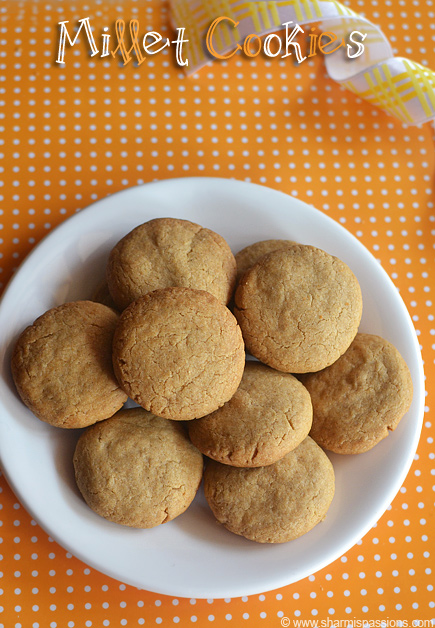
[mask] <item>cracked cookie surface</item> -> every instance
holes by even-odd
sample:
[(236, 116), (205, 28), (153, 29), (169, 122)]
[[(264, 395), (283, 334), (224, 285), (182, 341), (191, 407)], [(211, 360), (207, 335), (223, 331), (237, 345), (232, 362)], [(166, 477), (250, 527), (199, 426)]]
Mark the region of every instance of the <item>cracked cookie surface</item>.
[(313, 406), (313, 424), (310, 434), (317, 443), (326, 449), (343, 454), (356, 454), (369, 450), (396, 428), (399, 422), (411, 405), (413, 390), (411, 377), (408, 367), (397, 349), (390, 343), (379, 336), (359, 333), (346, 352), (334, 364), (322, 371), (302, 376), (301, 379), (311, 395)]
[(14, 348), (11, 361), (12, 374), (21, 399), (38, 418), (57, 427), (80, 428), (111, 417), (127, 401), (127, 396), (120, 388), (115, 378), (112, 363), (112, 340), (119, 316), (107, 306), (89, 301), (78, 301), (64, 304), (48, 311), (41, 316), (21, 334)]
[(268, 466), (252, 469), (231, 467), (214, 461), (208, 462), (204, 473), (204, 490), (206, 498), (217, 520), (232, 532), (261, 543), (281, 543), (296, 539), (310, 530), (325, 517), (334, 495), (335, 484), (333, 466), (323, 451), (308, 435), (299, 446), (277, 462)]
[(77, 485), (88, 505), (101, 516), (116, 523), (138, 528), (150, 528), (174, 519), (186, 510), (194, 498), (202, 478), (203, 466), (202, 454), (189, 442), (182, 425), (156, 417), (141, 408), (135, 408), (120, 411), (110, 419), (89, 428), (80, 436), (74, 453), (74, 466)]
[(167, 288), (149, 293), (132, 303), (122, 314), (114, 336), (113, 351), (113, 361), (116, 376), (126, 393), (140, 405), (157, 416), (175, 420), (189, 420), (205, 416), (220, 407), (234, 395), (242, 377), (245, 360), (244, 345), (240, 329), (235, 318), (227, 308), (208, 292), (186, 288)]
[(358, 281), (348, 266), (337, 258), (312, 246), (296, 244), (285, 249), (272, 252), (264, 256), (242, 276), (235, 295), (235, 315), (241, 327), (247, 350), (259, 360), (280, 371), (294, 373), (303, 373), (321, 370), (336, 361), (346, 350), (356, 335), (362, 312), (362, 297)]
[(271, 464), (282, 458), (301, 443), (309, 433), (312, 422), (312, 407), (309, 394), (304, 386), (292, 375), (276, 371), (258, 362), (248, 361), (239, 387), (233, 397), (219, 409), (205, 417), (188, 423), (189, 435), (193, 443), (202, 453), (219, 462), (238, 467), (258, 467)]
[(169, 287), (186, 287), (208, 291), (226, 305), (230, 300), (235, 286), (236, 276), (236, 262), (229, 246), (222, 236), (187, 220), (168, 218), (159, 218), (147, 222), (137, 227), (119, 241), (110, 253), (106, 273), (109, 290), (119, 310), (123, 310), (133, 301), (151, 291)]
[(247, 246), (236, 254), (235, 256), (237, 267), (237, 279), (239, 280), (243, 273), (250, 268), (262, 257), (267, 254), (276, 250), (284, 249), (296, 243), (290, 240), (274, 239), (270, 239), (257, 242)]

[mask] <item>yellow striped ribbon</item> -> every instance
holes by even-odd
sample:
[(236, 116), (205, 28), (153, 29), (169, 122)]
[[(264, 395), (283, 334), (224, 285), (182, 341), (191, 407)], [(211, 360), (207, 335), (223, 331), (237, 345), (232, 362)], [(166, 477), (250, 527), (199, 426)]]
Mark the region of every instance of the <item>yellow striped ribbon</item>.
[(357, 58), (349, 59), (346, 54), (346, 45), (325, 57), (325, 64), (330, 77), (363, 99), (395, 116), (403, 122), (411, 125), (420, 124), (435, 118), (435, 72), (413, 61), (394, 56), (390, 43), (382, 31), (368, 20), (336, 0), (268, 0), (260, 1), (238, 0), (170, 0), (172, 21), (175, 27), (186, 29), (186, 37), (188, 41), (189, 73), (195, 72), (208, 63), (213, 57), (209, 55), (205, 44), (207, 32), (213, 21), (219, 17), (226, 17), (234, 21), (223, 20), (216, 29), (213, 40), (215, 51), (224, 56), (241, 44), (250, 33), (261, 36), (285, 30), (285, 23), (293, 23), (290, 28), (316, 23), (319, 29), (336, 34), (338, 43), (343, 39), (349, 44), (349, 34), (354, 31), (364, 34), (364, 53)]

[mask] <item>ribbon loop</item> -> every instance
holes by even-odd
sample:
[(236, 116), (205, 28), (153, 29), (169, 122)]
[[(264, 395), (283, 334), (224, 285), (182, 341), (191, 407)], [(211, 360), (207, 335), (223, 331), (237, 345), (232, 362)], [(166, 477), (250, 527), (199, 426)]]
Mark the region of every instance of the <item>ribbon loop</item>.
[[(393, 115), (403, 122), (412, 125), (417, 125), (435, 118), (435, 72), (411, 60), (394, 56), (390, 43), (380, 29), (368, 20), (336, 0), (272, 0), (258, 1), (236, 0), (170, 0), (174, 27), (185, 27), (190, 46), (189, 55), (192, 61), (187, 71), (192, 74), (208, 63), (212, 57), (207, 56), (205, 43), (208, 29), (217, 18), (226, 17), (215, 31), (213, 39), (213, 48), (218, 58), (229, 58), (232, 51), (241, 49), (241, 45), (249, 35), (260, 37), (287, 29), (290, 22), (301, 27), (315, 23), (331, 37), (331, 41), (322, 47), (327, 71), (331, 78), (363, 99)], [(300, 63), (307, 58), (297, 55), (297, 59)]]

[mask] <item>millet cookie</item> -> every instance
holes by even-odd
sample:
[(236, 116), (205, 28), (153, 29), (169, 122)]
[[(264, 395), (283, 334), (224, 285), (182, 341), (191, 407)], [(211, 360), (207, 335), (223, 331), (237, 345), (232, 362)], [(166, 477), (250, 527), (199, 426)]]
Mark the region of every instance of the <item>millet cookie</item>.
[(203, 466), (202, 456), (189, 441), (182, 425), (156, 417), (141, 408), (120, 411), (110, 419), (88, 428), (79, 438), (74, 455), (74, 465), (77, 484), (86, 502), (96, 513), (113, 522), (137, 528), (150, 528), (171, 520), (185, 511), (194, 498), (202, 478)]
[(308, 436), (299, 446), (277, 462), (268, 466), (252, 469), (237, 468), (211, 461), (207, 464), (204, 475), (204, 489), (206, 498), (217, 520), (232, 532), (261, 543), (281, 543), (296, 539), (310, 530), (325, 517), (333, 497), (335, 484), (333, 468), (325, 452)]
[(278, 250), (264, 256), (243, 275), (236, 291), (234, 313), (241, 327), (247, 350), (261, 361), (282, 372), (300, 373), (317, 371), (335, 362), (346, 350), (356, 335), (362, 312), (362, 297), (358, 281), (347, 265), (337, 258), (313, 246), (295, 244), (283, 250)]
[(214, 411), (230, 399), (235, 392), (242, 377), (245, 362), (244, 345), (240, 329), (234, 316), (217, 298), (207, 292), (186, 288), (169, 288), (149, 293), (131, 304), (123, 313), (115, 333), (113, 347), (113, 362), (116, 376), (126, 393), (140, 405), (158, 416), (175, 420), (188, 420), (201, 417)]
[(136, 299), (153, 290), (169, 287), (186, 287), (208, 291), (226, 305), (230, 300), (235, 286), (236, 276), (236, 264), (235, 259), (226, 241), (217, 233), (186, 220), (170, 218), (162, 218), (152, 220), (137, 227), (123, 238), (110, 253), (107, 268), (107, 280), (110, 292), (119, 309), (122, 310)]
[(313, 424), (310, 434), (317, 443), (328, 450), (343, 454), (355, 454), (369, 450), (389, 434), (389, 430), (394, 430), (411, 405), (413, 390), (411, 377), (408, 367), (397, 349), (390, 343), (379, 336), (359, 333), (346, 352), (331, 366), (317, 373), (304, 375), (301, 379), (311, 395), (313, 406)]
[(76, 301), (51, 309), (41, 316), (21, 334), (13, 351), (11, 365), (13, 377), (21, 399), (38, 418), (57, 427), (80, 428), (111, 417), (127, 401), (127, 396), (120, 388), (114, 376), (112, 364), (112, 340), (119, 316), (107, 306), (89, 301)]
[(238, 467), (258, 467), (271, 464), (282, 458), (290, 451), (296, 448), (309, 433), (312, 422), (312, 407), (310, 397), (304, 386), (290, 374), (278, 372), (258, 362), (248, 361), (239, 387), (233, 397), (219, 409), (205, 417), (188, 423), (189, 435), (193, 443), (202, 453), (219, 462)]
[(270, 239), (268, 240), (260, 241), (247, 246), (236, 254), (235, 256), (237, 267), (237, 279), (239, 280), (242, 274), (256, 263), (264, 255), (279, 249), (284, 249), (296, 243), (290, 240), (274, 239)]

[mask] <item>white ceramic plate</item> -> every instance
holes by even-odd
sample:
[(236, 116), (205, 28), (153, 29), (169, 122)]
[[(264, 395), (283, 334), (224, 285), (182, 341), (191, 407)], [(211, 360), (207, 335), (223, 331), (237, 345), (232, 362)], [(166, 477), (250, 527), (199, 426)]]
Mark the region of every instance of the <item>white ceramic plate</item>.
[[(206, 178), (188, 178), (158, 182), (133, 188), (101, 200), (56, 228), (25, 260), (5, 292), (0, 308), (0, 453), (3, 470), (14, 491), (28, 511), (54, 539), (87, 564), (125, 583), (163, 594), (202, 598), (236, 597), (270, 590), (298, 581), (332, 562), (356, 543), (381, 516), (401, 486), (412, 461), (420, 433), (423, 413), (423, 373), (418, 341), (407, 310), (391, 280), (369, 252), (341, 226), (313, 208), (289, 196), (261, 186), (230, 180)], [(385, 337), (399, 349), (411, 370), (415, 394), (411, 409), (394, 432), (371, 451), (357, 456), (330, 455), (336, 474), (336, 494), (325, 521), (301, 538), (283, 545), (260, 545), (232, 534), (216, 523), (200, 491), (190, 508), (176, 520), (148, 531), (131, 529), (105, 521), (87, 507), (76, 489), (71, 458), (79, 432), (53, 428), (37, 420), (18, 399), (9, 370), (11, 348), (20, 332), (44, 311), (65, 301), (87, 298), (104, 275), (106, 255), (117, 241), (135, 226), (152, 218), (168, 216), (186, 218), (212, 229), (224, 236), (235, 252), (252, 242), (270, 238), (284, 238), (312, 244), (338, 256), (350, 266), (361, 284), (364, 307), (361, 330)]]

